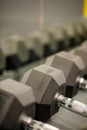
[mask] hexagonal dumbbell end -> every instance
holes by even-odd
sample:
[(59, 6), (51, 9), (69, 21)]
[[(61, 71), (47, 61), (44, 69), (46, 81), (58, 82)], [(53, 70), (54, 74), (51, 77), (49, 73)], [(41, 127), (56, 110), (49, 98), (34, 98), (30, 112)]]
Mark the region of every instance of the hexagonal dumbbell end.
[(46, 31), (39, 32), (38, 38), (39, 38), (41, 46), (43, 46), (44, 53), (44, 57), (51, 55), (54, 51), (54, 45), (53, 44), (55, 43), (52, 43), (51, 38), (48, 32), (45, 30)]
[(79, 41), (79, 38), (75, 30), (74, 24), (67, 24), (69, 25), (65, 26), (65, 30), (68, 40), (70, 48), (71, 47), (76, 47), (74, 46), (78, 45)]
[[(21, 63), (22, 64), (26, 63), (28, 61), (28, 50), (25, 44), (25, 38), (23, 36), (20, 35), (13, 35), (7, 39), (8, 45), (12, 47), (10, 49), (12, 49), (15, 52)], [(10, 51), (12, 51), (10, 50)], [(11, 45), (12, 45), (12, 46)]]
[[(12, 47), (10, 49), (12, 49), (16, 56), (17, 56), (21, 63), (21, 65), (26, 63), (27, 62), (29, 57), (28, 56), (28, 50), (25, 44), (25, 38), (23, 36), (19, 35), (13, 35), (7, 39), (8, 45)], [(11, 51), (12, 50), (10, 50), (10, 51)]]
[(23, 37), (19, 35), (13, 35), (7, 38), (2, 40), (1, 45), (0, 45), (3, 52), (6, 58), (6, 62), (7, 66), (6, 68), (9, 70), (10, 69), (16, 69), (22, 65), (23, 65), (27, 62), (29, 57), (28, 56), (28, 50), (25, 44), (25, 42), (24, 37)]
[(0, 84), (0, 129), (5, 129), (5, 130), (9, 129), (13, 130), (11, 129), (15, 129), (19, 128), (18, 129), (22, 128), (24, 129), (39, 130), (37, 129), (42, 130), (59, 130), (59, 129), (55, 127), (48, 124), (43, 123), (32, 119), (31, 117), (34, 117), (35, 111), (35, 101), (32, 90), (29, 86), (24, 85), (21, 83), (19, 83), (15, 81), (9, 79), (7, 80), (1, 81)]
[(47, 31), (45, 30), (41, 32), (40, 31), (36, 31), (34, 35), (34, 36), (36, 39), (35, 40), (37, 41), (35, 47), (35, 51), (38, 55), (40, 57), (45, 57), (52, 54), (54, 51), (55, 53), (55, 48), (56, 48), (54, 43), (53, 42), (52, 36), (49, 35), (51, 34)]
[(52, 56), (47, 58), (46, 63), (46, 64), (50, 65), (55, 68), (60, 69), (64, 73), (66, 81), (66, 96), (68, 97), (72, 97), (77, 94), (78, 90), (78, 86), (77, 83), (78, 85), (77, 81), (77, 77), (80, 75), (84, 68), (84, 65), (82, 59), (80, 57), (70, 54), (69, 54), (66, 52), (62, 51), (62, 52), (56, 54)]
[(11, 129), (11, 130), (15, 128), (19, 128), (20, 127), (19, 124), (19, 119), (22, 113), (25, 113), (30, 116), (34, 117), (35, 115), (35, 100), (32, 90), (29, 86), (25, 85), (24, 85), (21, 83), (17, 82), (13, 80), (7, 79), (8, 80), (4, 80), (0, 82), (0, 129)]
[(1, 39), (3, 40), (1, 41), (0, 46), (4, 55), (6, 58), (6, 69), (8, 70), (13, 69), (17, 69), (21, 64), (19, 57), (18, 59), (17, 50), (17, 45), (14, 40), (13, 40), (9, 38), (5, 39)]
[(87, 54), (87, 46), (83, 47), (85, 46), (82, 46), (77, 48), (73, 51), (73, 55), (74, 54), (78, 56), (80, 56), (84, 63), (84, 67), (85, 65), (84, 70), (84, 74), (86, 72), (87, 74), (87, 60), (86, 62)]
[[(86, 34), (84, 29), (81, 23), (79, 22), (78, 22), (74, 24), (76, 33), (78, 34), (80, 41), (80, 42), (84, 42), (82, 41), (86, 40)], [(80, 44), (80, 43), (79, 42), (79, 44)]]
[(29, 55), (27, 46), (25, 44), (25, 40), (24, 39), (20, 39), (18, 42), (18, 46), (17, 44), (18, 48), (18, 53), (17, 53), (19, 60), (20, 58), (21, 65), (25, 65), (29, 60)]
[(53, 27), (55, 28), (50, 29), (50, 33), (53, 37), (54, 39), (54, 43), (53, 43), (56, 47), (56, 52), (59, 51), (66, 49), (68, 46), (69, 48), (69, 46), (65, 32), (65, 30), (61, 27), (62, 28), (58, 27)]
[(22, 82), (27, 85), (31, 86), (33, 90), (36, 100), (36, 119), (42, 120), (46, 120), (50, 117), (55, 113), (58, 111), (58, 107), (57, 107), (55, 102), (54, 97), (57, 91), (58, 92), (64, 95), (65, 95), (65, 78), (62, 71), (59, 70), (44, 64), (39, 66), (35, 68), (34, 68), (31, 70), (26, 72), (23, 77), (21, 81)]
[(36, 32), (34, 32), (27, 34), (25, 37), (25, 45), (27, 46), (29, 54), (29, 62), (35, 61), (42, 57), (43, 57), (43, 49), (42, 49), (40, 45), (39, 47), (40, 42), (36, 37)]
[(87, 43), (86, 45), (87, 42), (83, 42), (82, 46), (78, 47), (77, 48), (70, 51), (69, 53), (79, 56), (82, 60), (84, 64), (84, 69), (82, 73), (82, 77), (81, 75), (77, 80), (79, 84), (79, 87), (83, 89), (87, 89), (87, 79), (86, 81), (84, 77), (87, 77), (87, 59), (86, 61), (87, 55)]

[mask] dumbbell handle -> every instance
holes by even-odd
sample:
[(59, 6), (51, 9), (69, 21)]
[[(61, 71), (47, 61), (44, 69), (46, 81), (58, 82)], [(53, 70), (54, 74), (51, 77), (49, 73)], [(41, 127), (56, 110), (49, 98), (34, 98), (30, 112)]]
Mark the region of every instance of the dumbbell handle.
[(40, 121), (33, 120), (32, 118), (27, 116), (23, 114), (21, 120), (21, 121), (24, 126), (25, 130), (31, 129), (32, 130), (60, 130), (60, 129), (48, 124), (40, 122)]
[(87, 117), (87, 105), (83, 103), (76, 100), (74, 100), (70, 98), (64, 97), (63, 95), (59, 95), (61, 96), (58, 96), (57, 100), (58, 104), (58, 106), (61, 106), (71, 111), (81, 115)]
[(77, 82), (78, 84), (80, 89), (87, 89), (87, 79), (86, 81), (83, 77), (79, 77), (77, 78)]

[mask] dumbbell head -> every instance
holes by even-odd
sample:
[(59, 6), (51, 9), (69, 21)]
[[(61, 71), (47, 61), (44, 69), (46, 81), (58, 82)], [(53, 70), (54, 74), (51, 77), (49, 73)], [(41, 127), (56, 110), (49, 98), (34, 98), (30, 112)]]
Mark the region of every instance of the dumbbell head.
[(78, 56), (70, 54), (69, 54), (66, 52), (62, 51), (62, 52), (56, 54), (48, 58), (47, 57), (46, 64), (50, 65), (55, 68), (57, 68), (63, 71), (64, 75), (65, 75), (66, 83), (66, 96), (72, 97), (77, 93), (78, 89), (77, 83), (76, 80), (79, 75), (80, 75), (84, 68), (84, 65), (82, 59)]
[[(77, 48), (72, 51), (69, 52), (72, 53), (78, 56), (80, 56), (84, 63), (84, 69), (83, 73), (87, 73), (87, 59), (86, 61), (87, 55), (87, 45), (85, 44)], [(87, 42), (83, 42), (86, 43), (87, 43)]]
[(83, 29), (85, 33), (87, 39), (87, 19), (86, 18), (82, 18), (79, 22)]
[(66, 25), (65, 29), (66, 35), (68, 39), (69, 45), (71, 47), (73, 47), (77, 45), (79, 41), (78, 36), (75, 31), (75, 29), (73, 24), (68, 24), (70, 25)]
[(62, 71), (56, 69), (47, 65), (43, 64), (38, 67), (34, 68), (31, 70), (25, 73), (21, 81), (22, 82), (27, 85), (31, 86), (33, 90), (36, 100), (36, 119), (42, 120), (46, 120), (50, 117), (59, 110), (58, 109), (58, 108), (54, 99), (56, 93), (58, 92), (64, 95), (65, 95), (65, 79)]
[(6, 58), (6, 69), (9, 69), (7, 70), (12, 69), (17, 69), (20, 65), (20, 61), (18, 57), (16, 51), (17, 53), (17, 49), (16, 46), (17, 48), (16, 44), (11, 43), (8, 39), (4, 39), (2, 40), (0, 45), (3, 53)]
[(23, 64), (27, 62), (28, 58), (28, 52), (24, 42), (24, 40), (21, 36), (17, 35), (13, 35), (7, 38), (2, 40), (1, 44), (1, 48), (6, 58), (6, 63), (7, 69), (15, 69), (22, 65)]
[(40, 31), (35, 32), (36, 40), (38, 40), (36, 47), (35, 45), (37, 52), (38, 54), (40, 52), (41, 53), (43, 57), (47, 56), (55, 52), (56, 48), (53, 37), (51, 35), (49, 31), (43, 30), (45, 31), (40, 32)]
[(82, 28), (82, 24), (79, 22), (78, 22), (74, 24), (75, 30), (77, 34), (79, 37), (80, 43), (79, 44), (86, 39), (86, 35), (83, 27)]
[(22, 113), (26, 113), (28, 115), (33, 117), (35, 113), (35, 101), (32, 90), (29, 86), (25, 85), (24, 85), (21, 83), (19, 83), (15, 81), (8, 79), (6, 80), (4, 80), (0, 82), (0, 128), (3, 129), (14, 129), (19, 127), (19, 119)]
[[(40, 58), (43, 54), (43, 52), (44, 51), (40, 50), (41, 49), (39, 45), (38, 47), (39, 42), (40, 41), (36, 39), (35, 32), (34, 32), (27, 34), (25, 37), (25, 44), (28, 49), (29, 58), (29, 62), (35, 61), (35, 60), (39, 59), (39, 56)], [(39, 48), (40, 48), (40, 49), (39, 50)]]
[(18, 46), (17, 44), (18, 48), (17, 51), (18, 49), (17, 53), (18, 57), (19, 58), (22, 65), (26, 64), (27, 63), (29, 59), (29, 55), (27, 47), (25, 44), (25, 40), (24, 39), (20, 39), (18, 42)]
[[(28, 58), (28, 51), (26, 46), (25, 45), (25, 40), (23, 36), (19, 35), (13, 35), (7, 39), (8, 46), (12, 48), (9, 49), (12, 49), (12, 53), (16, 55), (17, 55), (17, 56), (19, 59), (21, 63), (22, 64), (27, 62)], [(10, 55), (12, 55), (11, 53)]]
[(56, 41), (54, 43), (56, 46), (57, 51), (60, 51), (68, 47), (68, 45), (69, 47), (68, 42), (65, 31), (63, 28), (56, 27), (51, 29), (50, 28), (50, 32), (53, 37), (54, 37), (54, 41)]
[[(37, 56), (37, 58), (41, 58), (44, 57), (45, 51), (45, 43), (43, 43), (46, 42), (42, 40), (41, 42), (41, 32), (37, 31), (36, 31), (34, 32), (33, 32), (27, 35), (26, 38), (28, 46), (28, 48), (32, 48), (31, 49), (33, 48), (33, 52), (36, 54), (33, 54)], [(42, 42), (42, 41), (43, 41), (43, 42)]]

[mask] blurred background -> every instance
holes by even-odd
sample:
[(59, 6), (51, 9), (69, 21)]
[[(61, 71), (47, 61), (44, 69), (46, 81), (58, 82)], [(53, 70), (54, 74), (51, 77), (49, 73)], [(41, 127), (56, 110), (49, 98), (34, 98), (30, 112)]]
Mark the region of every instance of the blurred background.
[[(0, 0), (0, 37), (2, 37), (15, 33), (19, 33), (23, 34), (29, 32), (33, 30), (35, 30), (39, 29), (39, 25), (40, 9), (40, 0)], [(64, 24), (67, 22), (71, 22), (82, 17), (83, 7), (83, 0), (44, 0), (44, 6), (45, 22), (45, 26), (46, 28), (51, 26), (51, 25), (55, 23)]]
[[(44, 62), (45, 58), (49, 56), (62, 50), (68, 50), (79, 45), (85, 40), (87, 39), (87, 22), (85, 17), (87, 16), (87, 0), (0, 0), (0, 79), (4, 79), (8, 77), (15, 78), (19, 80), (23, 73), (28, 69), (38, 65)], [(7, 73), (11, 72), (11, 75)], [(16, 77), (12, 76), (16, 74)]]

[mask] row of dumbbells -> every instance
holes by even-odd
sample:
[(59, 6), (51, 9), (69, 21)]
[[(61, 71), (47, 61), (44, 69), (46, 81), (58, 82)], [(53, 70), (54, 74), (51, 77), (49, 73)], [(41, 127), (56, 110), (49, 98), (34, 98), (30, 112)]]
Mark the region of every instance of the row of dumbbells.
[(51, 29), (45, 30), (42, 32), (38, 31), (31, 33), (28, 34), (24, 36), (20, 35), (13, 35), (7, 38), (2, 39), (0, 42), (0, 70), (1, 74), (4, 70), (16, 70), (20, 67), (29, 63), (36, 61), (52, 54), (60, 51), (64, 49), (69, 49), (67, 48), (73, 47), (77, 45), (80, 45), (81, 42), (87, 39), (87, 21), (85, 22), (78, 23), (78, 22), (74, 24), (66, 25), (66, 27), (60, 27), (56, 26)]
[(81, 46), (71, 51), (67, 52), (62, 51), (50, 57), (48, 57), (45, 63), (26, 72), (22, 78), (20, 82), (8, 79), (0, 82), (0, 128), (3, 129), (17, 129), (34, 130), (59, 130), (59, 128), (56, 128), (52, 126), (41, 122), (42, 121), (46, 121), (53, 115), (58, 112), (61, 106), (71, 111), (81, 115), (82, 116), (87, 117), (87, 105), (77, 100), (72, 99), (78, 92), (80, 88), (83, 92), (87, 89), (86, 73), (87, 75), (87, 60), (86, 62), (87, 54), (87, 41), (85, 41)]

